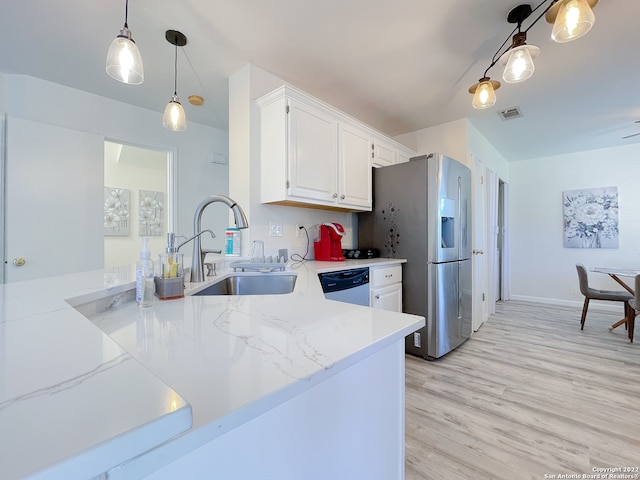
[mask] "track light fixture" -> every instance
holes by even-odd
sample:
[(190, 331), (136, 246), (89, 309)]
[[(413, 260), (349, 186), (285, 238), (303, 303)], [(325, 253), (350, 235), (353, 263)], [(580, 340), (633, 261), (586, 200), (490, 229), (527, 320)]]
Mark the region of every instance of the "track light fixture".
[(165, 37), (168, 42), (175, 46), (174, 75), (174, 93), (164, 112), (163, 121), (163, 126), (172, 131), (182, 131), (186, 130), (186, 115), (177, 95), (177, 46), (182, 47), (187, 44), (187, 39), (185, 35), (178, 31), (174, 30), (166, 30)]
[(128, 0), (126, 0), (125, 7), (125, 18), (124, 25), (119, 34), (112, 42), (108, 50), (106, 62), (106, 72), (113, 78), (123, 83), (132, 84), (141, 84), (144, 79), (144, 74), (142, 60), (140, 53), (132, 37), (131, 32), (128, 27)]
[[(474, 94), (473, 107), (477, 109), (489, 108), (495, 104), (496, 100), (495, 92), (500, 86), (500, 82), (489, 79), (488, 72), (497, 63), (505, 65), (503, 80), (507, 83), (519, 83), (531, 77), (535, 70), (533, 60), (540, 54), (540, 48), (534, 45), (526, 45), (527, 32), (544, 16), (547, 22), (553, 24), (551, 37), (555, 42), (564, 43), (577, 39), (586, 34), (594, 24), (595, 18), (592, 9), (599, 0), (543, 0), (534, 10), (530, 5), (526, 4), (519, 5), (510, 11), (507, 18), (507, 22), (517, 24), (513, 31), (497, 50), (483, 76), (478, 83), (469, 88), (469, 92)], [(526, 29), (522, 30), (522, 23), (538, 10), (543, 10)], [(512, 34), (510, 46), (505, 48)]]

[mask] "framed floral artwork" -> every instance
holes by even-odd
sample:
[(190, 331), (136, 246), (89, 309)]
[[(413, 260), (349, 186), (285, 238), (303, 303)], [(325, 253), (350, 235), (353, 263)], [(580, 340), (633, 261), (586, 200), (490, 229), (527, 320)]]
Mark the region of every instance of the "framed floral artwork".
[(564, 234), (564, 247), (571, 248), (619, 248), (618, 201), (618, 187), (603, 187), (590, 189), (576, 190), (563, 192)]
[(139, 236), (163, 236), (163, 208), (164, 196), (163, 192), (140, 190), (139, 193)]
[(104, 187), (104, 236), (128, 236), (130, 232), (130, 190), (126, 189), (110, 187)]

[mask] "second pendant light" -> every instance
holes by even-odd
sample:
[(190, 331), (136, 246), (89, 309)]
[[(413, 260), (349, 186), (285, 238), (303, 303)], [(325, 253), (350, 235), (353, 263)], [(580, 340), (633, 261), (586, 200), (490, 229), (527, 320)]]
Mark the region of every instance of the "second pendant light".
[(174, 131), (182, 131), (186, 130), (186, 115), (177, 95), (177, 46), (182, 47), (187, 44), (187, 39), (185, 35), (178, 31), (174, 30), (166, 30), (165, 37), (168, 42), (175, 46), (174, 75), (174, 93), (164, 112), (163, 121), (163, 126), (169, 130)]

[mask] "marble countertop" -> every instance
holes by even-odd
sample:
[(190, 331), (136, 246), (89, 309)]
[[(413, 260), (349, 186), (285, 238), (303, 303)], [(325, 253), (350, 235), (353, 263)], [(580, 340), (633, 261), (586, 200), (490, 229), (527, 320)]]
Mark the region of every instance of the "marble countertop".
[[(151, 373), (65, 300), (75, 298), (84, 302), (109, 294), (115, 294), (133, 288), (133, 268), (110, 272), (96, 271), (0, 285), (0, 478), (7, 480), (27, 477), (40, 478), (90, 478), (183, 432), (191, 427), (191, 408), (179, 394)], [(79, 453), (84, 453), (81, 462), (77, 457)]]
[[(0, 449), (1, 478), (20, 478), (52, 465), (73, 465), (72, 456), (93, 449), (102, 451), (119, 440), (117, 451), (124, 461), (187, 430), (202, 444), (257, 416), (416, 330), (425, 323), (420, 317), (325, 300), (316, 273), (355, 267), (398, 263), (398, 260), (375, 259), (340, 262), (308, 262), (287, 267), (298, 275), (293, 294), (250, 296), (187, 296), (183, 299), (155, 302), (152, 308), (140, 309), (132, 301), (122, 301), (133, 287), (133, 270), (114, 272), (93, 272), (2, 286), (3, 317), (1, 323), (4, 358), (0, 372), (0, 437), (8, 449)], [(136, 438), (153, 431), (153, 446)], [(103, 461), (108, 467), (120, 463), (115, 454)], [(76, 478), (59, 469), (58, 478)], [(188, 285), (188, 290), (200, 289), (202, 285)], [(214, 282), (228, 273), (222, 270)], [(96, 471), (103, 467), (89, 464)]]

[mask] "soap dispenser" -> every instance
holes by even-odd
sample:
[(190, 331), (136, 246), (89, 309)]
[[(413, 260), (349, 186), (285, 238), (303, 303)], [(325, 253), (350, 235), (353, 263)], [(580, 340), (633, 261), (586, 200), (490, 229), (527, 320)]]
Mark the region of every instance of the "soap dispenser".
[(143, 237), (143, 246), (140, 254), (140, 258), (136, 264), (136, 301), (139, 307), (147, 307), (152, 306), (155, 292), (154, 275), (154, 263), (152, 259), (148, 244), (149, 237)]
[(167, 246), (165, 254), (159, 255), (159, 260), (158, 271), (155, 280), (156, 293), (160, 300), (166, 300), (180, 298), (184, 297), (184, 283), (183, 254), (178, 253), (178, 249), (175, 244), (175, 233), (167, 233)]

